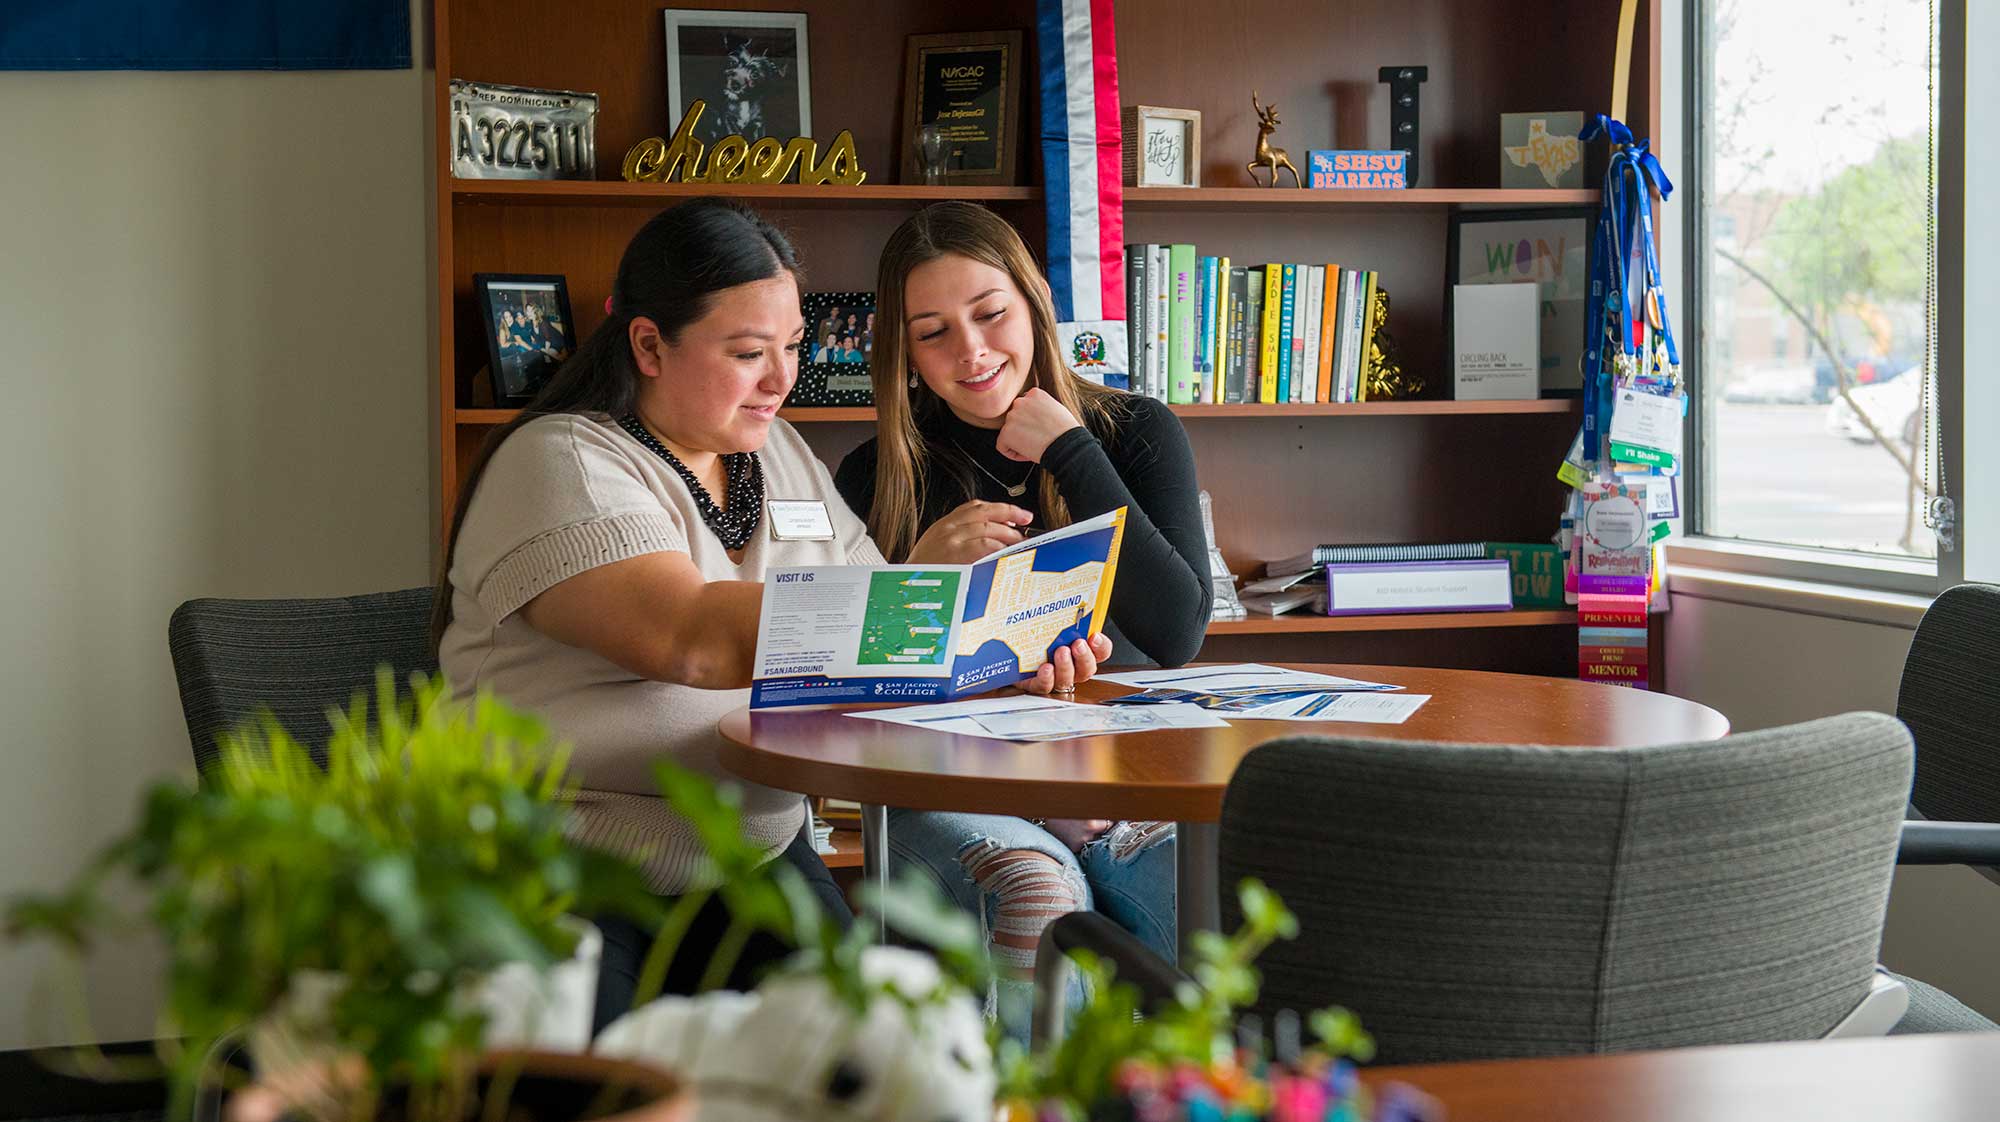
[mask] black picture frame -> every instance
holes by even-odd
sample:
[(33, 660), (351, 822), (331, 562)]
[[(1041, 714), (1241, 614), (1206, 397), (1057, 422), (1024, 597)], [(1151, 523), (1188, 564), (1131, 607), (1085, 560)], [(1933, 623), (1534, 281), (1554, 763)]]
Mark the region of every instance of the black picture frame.
[[(1541, 350), (1544, 360), (1539, 395), (1544, 398), (1572, 398), (1581, 396), (1581, 368), (1560, 370), (1556, 378), (1551, 379), (1550, 355), (1558, 365), (1579, 357), (1592, 325), (1588, 304), (1591, 234), (1599, 212), (1597, 206), (1581, 206), (1499, 210), (1452, 210), (1449, 221), (1444, 298), (1444, 321), (1448, 337), (1455, 322), (1454, 285), (1480, 282), (1466, 279), (1465, 265), (1482, 260), (1482, 254), (1466, 258), (1464, 247), (1468, 229), (1482, 226), (1513, 225), (1528, 229), (1542, 228), (1559, 240), (1554, 250), (1564, 260), (1562, 276), (1565, 282), (1573, 281), (1575, 308), (1558, 308), (1555, 325), (1545, 310), (1542, 325)], [(1568, 322), (1573, 318), (1577, 326), (1574, 340), (1569, 339)], [(1445, 353), (1456, 353), (1452, 342)], [(1568, 304), (1567, 298), (1552, 303)]]
[(945, 129), (946, 156), (942, 182), (962, 186), (1012, 186), (1017, 184), (1017, 152), (1020, 146), (1023, 33), (1015, 29), (984, 32), (913, 35), (906, 39), (903, 108), (899, 161), (901, 183), (925, 183), (917, 133), (927, 125), (938, 123)]
[(869, 359), (872, 353), (875, 294), (871, 292), (811, 292), (801, 296), (807, 343), (801, 353), (798, 379), (786, 403), (791, 406), (869, 406), (874, 404)]
[(679, 122), (693, 100), (704, 100), (707, 109), (695, 129), (695, 137), (710, 146), (729, 135), (742, 135), (751, 143), (767, 135), (781, 140), (812, 136), (810, 59), (807, 13), (664, 8), (663, 13), (670, 121)]
[[(561, 363), (575, 353), (578, 337), (564, 275), (478, 273), (473, 276), (473, 292), (486, 342), (495, 405), (515, 409), (529, 404)], [(515, 314), (524, 315), (535, 321), (531, 331), (513, 332)], [(507, 327), (514, 343), (501, 343), (501, 328)]]

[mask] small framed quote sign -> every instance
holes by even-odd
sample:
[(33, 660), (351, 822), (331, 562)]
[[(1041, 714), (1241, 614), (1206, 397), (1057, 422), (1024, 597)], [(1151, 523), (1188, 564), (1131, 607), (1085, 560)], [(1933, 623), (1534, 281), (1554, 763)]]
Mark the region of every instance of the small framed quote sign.
[(1122, 109), (1123, 185), (1198, 187), (1201, 154), (1201, 116), (1199, 111), (1129, 104)]
[(1023, 36), (1019, 30), (910, 36), (907, 40), (900, 182), (987, 186), (1015, 186), (1020, 135), (1020, 90)]

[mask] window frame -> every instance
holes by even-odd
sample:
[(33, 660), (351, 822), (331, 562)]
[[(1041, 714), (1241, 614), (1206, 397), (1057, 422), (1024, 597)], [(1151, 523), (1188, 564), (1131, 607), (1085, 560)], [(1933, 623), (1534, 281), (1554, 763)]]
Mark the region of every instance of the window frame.
[[(1686, 534), (1668, 540), (1669, 567), (1693, 566), (1746, 576), (1866, 589), (1887, 593), (1931, 596), (1963, 580), (1966, 528), (1963, 467), (1965, 195), (1967, 0), (1937, 0), (1939, 55), (1937, 129), (1937, 426), (1934, 434), (1948, 494), (1959, 508), (1955, 548), (1939, 550), (1934, 560), (1700, 534), (1701, 514), (1711, 495), (1705, 454), (1693, 456), (1687, 470)], [(1702, 198), (1705, 94), (1709, 78), (1706, 53), (1708, 0), (1669, 0), (1682, 5), (1680, 66), (1681, 136), (1675, 138), (1689, 201), (1682, 208), (1686, 234), (1682, 240), (1680, 297), (1693, 336), (1683, 354), (1684, 376), (1693, 402), (1686, 419), (1685, 447), (1707, 449), (1702, 422), (1706, 393), (1705, 346), (1710, 224)]]

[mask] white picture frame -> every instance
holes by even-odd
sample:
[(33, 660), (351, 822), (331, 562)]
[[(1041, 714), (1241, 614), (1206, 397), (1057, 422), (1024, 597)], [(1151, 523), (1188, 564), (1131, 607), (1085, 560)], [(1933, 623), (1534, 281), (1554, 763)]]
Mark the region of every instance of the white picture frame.
[(704, 100), (708, 106), (696, 128), (695, 137), (709, 145), (726, 136), (742, 135), (752, 142), (767, 135), (782, 140), (812, 136), (807, 13), (677, 9), (663, 10), (670, 121), (679, 123), (692, 99)]

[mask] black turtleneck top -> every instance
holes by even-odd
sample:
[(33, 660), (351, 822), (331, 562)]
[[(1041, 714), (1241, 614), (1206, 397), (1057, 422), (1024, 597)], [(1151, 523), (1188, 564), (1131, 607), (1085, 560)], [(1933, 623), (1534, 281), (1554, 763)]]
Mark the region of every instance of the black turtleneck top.
[[(1165, 404), (1135, 395), (1120, 402), (1118, 419), (1102, 433), (1080, 426), (1053, 440), (1037, 465), (1007, 459), (996, 448), (997, 431), (971, 426), (943, 408), (919, 420), (936, 466), (926, 481), (919, 534), (962, 503), (973, 499), (1010, 503), (1033, 512), (1032, 526), (1044, 527), (1038, 490), (1040, 472), (1049, 472), (1076, 522), (1126, 506), (1125, 531), (1106, 631), (1114, 643), (1113, 663), (1128, 664), (1148, 660), (1171, 668), (1193, 659), (1200, 648), (1212, 608), (1212, 593), (1193, 457), (1184, 430)], [(874, 504), (877, 441), (871, 439), (844, 458), (835, 475), (836, 488), (852, 510), (866, 522)], [(1009, 484), (1029, 483), (1027, 491), (1016, 499), (992, 476)]]

